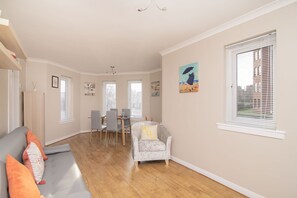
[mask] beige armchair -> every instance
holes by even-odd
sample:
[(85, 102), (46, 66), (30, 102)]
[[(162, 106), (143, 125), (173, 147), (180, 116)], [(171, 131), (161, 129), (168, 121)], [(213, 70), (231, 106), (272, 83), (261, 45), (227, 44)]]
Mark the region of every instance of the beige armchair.
[(171, 145), (172, 137), (166, 128), (162, 125), (158, 125), (157, 133), (158, 137), (158, 140), (141, 140), (141, 129), (143, 125), (154, 125), (158, 124), (157, 122), (145, 121), (141, 122), (138, 122), (132, 125), (132, 131), (131, 135), (132, 141), (132, 156), (136, 167), (138, 167), (138, 162), (141, 161), (163, 160), (165, 160), (167, 166), (168, 164), (169, 166), (169, 159), (171, 159)]

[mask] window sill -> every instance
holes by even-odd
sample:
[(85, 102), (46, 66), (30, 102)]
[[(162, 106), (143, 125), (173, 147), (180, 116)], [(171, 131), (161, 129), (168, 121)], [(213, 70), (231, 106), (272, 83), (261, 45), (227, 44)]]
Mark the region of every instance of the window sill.
[(239, 125), (223, 123), (217, 123), (217, 128), (219, 129), (241, 133), (254, 135), (267, 137), (279, 139), (285, 139), (285, 136), (286, 132), (284, 131), (275, 130), (258, 128), (252, 127), (243, 126)]
[(74, 122), (74, 120), (72, 119), (68, 120), (62, 120), (61, 119), (60, 124), (65, 124)]

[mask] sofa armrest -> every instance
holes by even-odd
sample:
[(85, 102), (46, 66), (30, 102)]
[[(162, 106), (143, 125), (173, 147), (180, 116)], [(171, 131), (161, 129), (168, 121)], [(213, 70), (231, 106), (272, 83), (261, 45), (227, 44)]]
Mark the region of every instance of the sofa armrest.
[(71, 151), (70, 145), (68, 144), (62, 144), (64, 145), (60, 145), (51, 147), (44, 147), (44, 151), (46, 155), (48, 155), (60, 153), (67, 152)]

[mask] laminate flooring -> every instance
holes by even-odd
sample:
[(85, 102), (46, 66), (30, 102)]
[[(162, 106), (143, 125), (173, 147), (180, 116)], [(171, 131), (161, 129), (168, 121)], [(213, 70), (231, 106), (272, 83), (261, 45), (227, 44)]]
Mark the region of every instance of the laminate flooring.
[(113, 141), (108, 145), (103, 141), (99, 144), (99, 136), (93, 132), (92, 144), (89, 144), (89, 133), (85, 133), (77, 135), (54, 144), (55, 145), (69, 143), (87, 186), (94, 198), (123, 198), (130, 197), (175, 198), (179, 197), (192, 198), (196, 197), (207, 198), (211, 198), (215, 197), (222, 198), (238, 198), (245, 197), (237, 192), (206, 177), (183, 166), (171, 160), (168, 168), (165, 164), (165, 161), (141, 162), (138, 169), (135, 169), (131, 154), (130, 135), (127, 139), (126, 146), (122, 146), (120, 137), (117, 145)]

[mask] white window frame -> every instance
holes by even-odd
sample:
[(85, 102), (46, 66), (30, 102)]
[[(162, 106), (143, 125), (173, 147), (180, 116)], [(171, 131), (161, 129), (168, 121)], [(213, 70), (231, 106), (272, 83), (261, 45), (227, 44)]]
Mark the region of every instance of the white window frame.
[[(106, 109), (106, 85), (109, 84), (115, 84), (115, 95), (117, 95), (117, 87), (116, 81), (103, 81), (102, 86), (103, 86), (102, 88), (102, 92), (103, 108), (102, 107), (103, 111), (103, 112), (101, 113), (106, 114), (106, 112), (110, 109)], [(117, 104), (117, 96), (115, 98), (115, 107), (112, 108), (116, 108)]]
[[(65, 76), (61, 76), (60, 79), (60, 113), (60, 122), (62, 123), (73, 122), (73, 85), (72, 78), (70, 77)], [(66, 91), (66, 95), (68, 95), (68, 97), (66, 97), (66, 117), (63, 119), (61, 115), (62, 110), (61, 105), (62, 105), (61, 94), (61, 90), (62, 88), (61, 83), (62, 85), (61, 81), (63, 81), (63, 79), (66, 83), (68, 81), (65, 86)]]
[[(256, 135), (277, 138), (284, 139), (285, 133), (286, 132), (277, 130), (276, 131), (275, 114), (275, 68), (274, 70), (275, 64), (276, 38), (276, 34), (277, 33), (274, 32), (261, 36), (239, 43), (234, 44), (226, 47), (226, 66), (227, 70), (226, 77), (226, 123), (217, 123), (217, 127), (224, 130), (237, 132)], [(272, 84), (274, 88), (273, 97), (274, 101), (273, 102), (273, 120), (266, 120), (253, 118), (249, 118), (237, 116), (237, 82), (236, 84), (237, 78), (237, 54), (246, 52), (250, 51), (270, 45), (273, 45), (273, 64), (272, 68), (273, 72), (273, 82)]]
[[(131, 117), (134, 118), (142, 118), (143, 116), (143, 84), (141, 80), (130, 80), (132, 81), (128, 81), (128, 108), (129, 108), (131, 112)], [(142, 91), (141, 98), (141, 115), (136, 115), (138, 116), (133, 115), (132, 112), (133, 112), (131, 106), (131, 84), (134, 83), (141, 83), (141, 93)]]

